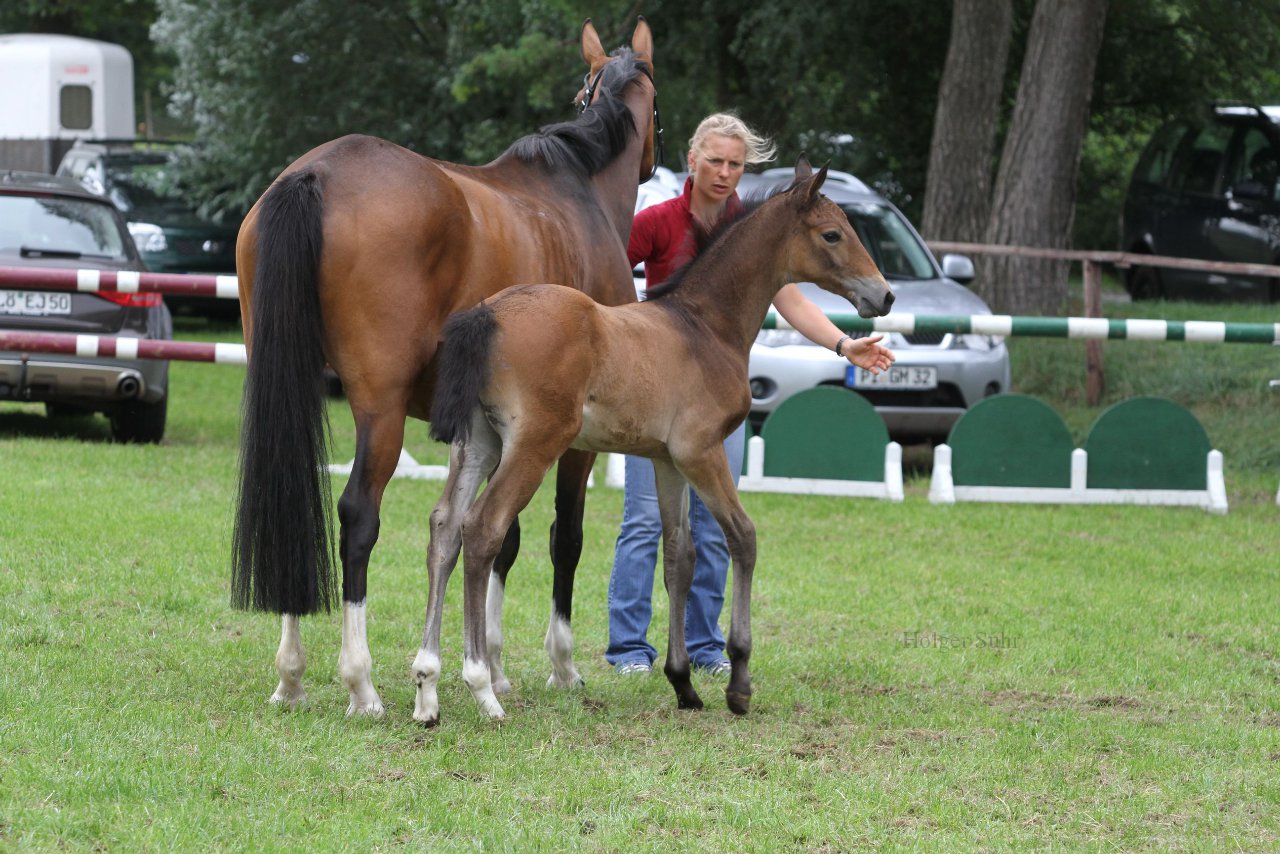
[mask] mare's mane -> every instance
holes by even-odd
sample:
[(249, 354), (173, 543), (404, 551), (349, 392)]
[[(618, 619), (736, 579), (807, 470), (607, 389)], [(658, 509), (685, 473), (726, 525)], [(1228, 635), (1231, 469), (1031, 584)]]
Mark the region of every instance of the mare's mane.
[(711, 254), (711, 250), (723, 242), (725, 235), (738, 223), (746, 219), (773, 197), (790, 190), (797, 183), (793, 181), (768, 188), (754, 190), (742, 200), (742, 205), (736, 216), (723, 218), (706, 239), (702, 249), (695, 256), (673, 272), (666, 281), (645, 291), (645, 301), (666, 297), (678, 289), (690, 271), (696, 268)]
[(526, 163), (543, 166), (552, 171), (571, 170), (591, 178), (622, 153), (631, 138), (637, 131), (632, 113), (621, 98), (622, 91), (641, 74), (650, 73), (648, 64), (636, 58), (631, 48), (622, 47), (610, 54), (617, 59), (605, 65), (600, 74), (599, 89), (593, 102), (575, 120), (546, 125), (537, 132), (518, 139), (507, 149), (507, 153)]

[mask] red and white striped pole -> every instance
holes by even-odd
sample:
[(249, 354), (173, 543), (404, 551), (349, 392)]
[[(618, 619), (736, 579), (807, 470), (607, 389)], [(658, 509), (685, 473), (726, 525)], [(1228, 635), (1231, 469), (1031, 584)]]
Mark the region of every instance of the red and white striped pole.
[(118, 337), (0, 330), (0, 351), (11, 351), (74, 355), (84, 358), (102, 357), (131, 360), (140, 359), (185, 361), (243, 365), (247, 363), (245, 346), (241, 344), (195, 342)]
[(29, 289), (88, 293), (107, 292), (130, 293), (156, 293), (187, 296), (199, 296), (232, 299), (238, 298), (238, 281), (235, 275), (168, 274), (128, 271), (108, 271), (88, 269), (0, 267), (0, 288), (20, 287)]

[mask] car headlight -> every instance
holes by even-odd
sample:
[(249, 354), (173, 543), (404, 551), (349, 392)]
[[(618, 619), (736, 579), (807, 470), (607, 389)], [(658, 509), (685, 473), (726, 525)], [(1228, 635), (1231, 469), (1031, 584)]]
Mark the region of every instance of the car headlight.
[(167, 250), (167, 242), (164, 232), (158, 225), (142, 222), (130, 222), (127, 227), (137, 247), (140, 252), (161, 252)]
[(771, 330), (761, 330), (757, 336), (756, 343), (768, 347), (774, 347), (805, 344), (809, 343), (799, 331), (785, 329), (775, 329)]

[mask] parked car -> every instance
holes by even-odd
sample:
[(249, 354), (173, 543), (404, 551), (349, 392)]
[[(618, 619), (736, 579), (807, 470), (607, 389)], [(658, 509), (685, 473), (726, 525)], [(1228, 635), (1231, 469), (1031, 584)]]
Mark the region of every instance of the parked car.
[[(851, 366), (826, 348), (815, 345), (792, 330), (761, 330), (750, 352), (749, 377), (752, 400), (750, 419), (757, 429), (770, 412), (793, 394), (820, 385), (842, 387), (867, 399), (884, 419), (892, 438), (906, 442), (944, 439), (955, 422), (971, 406), (988, 396), (1011, 390), (1011, 372), (1008, 351), (1002, 338), (982, 335), (925, 334), (887, 334), (884, 343), (894, 351), (897, 360), (891, 370), (875, 376)], [(974, 278), (973, 261), (962, 255), (945, 255), (940, 266), (911, 224), (895, 206), (849, 173), (830, 170), (821, 192), (840, 205), (896, 294), (892, 313), (960, 315), (991, 314), (988, 305), (962, 285)], [(794, 169), (782, 168), (742, 176), (739, 193), (746, 198), (793, 179)], [(855, 311), (846, 300), (805, 281), (800, 284), (807, 297), (829, 313)], [(684, 174), (676, 174), (678, 185), (683, 188)], [(644, 290), (643, 278), (637, 280), (638, 293)]]
[[(1280, 263), (1280, 189), (1277, 185), (1277, 158), (1280, 152), (1280, 106), (1263, 107), (1233, 103), (1216, 105), (1200, 115), (1174, 120), (1156, 131), (1142, 153), (1133, 172), (1124, 203), (1121, 227), (1121, 247), (1124, 251), (1208, 260), (1268, 264)], [(1280, 299), (1280, 284), (1275, 279), (1169, 268), (1133, 267), (1127, 272), (1126, 287), (1134, 299), (1169, 297), (1197, 299)]]
[[(114, 271), (142, 271), (146, 269), (119, 209), (103, 198), (85, 191), (76, 181), (51, 175), (0, 171), (0, 267), (65, 268)], [(0, 351), (0, 401), (43, 402), (50, 416), (103, 412), (109, 417), (112, 438), (124, 442), (159, 442), (164, 434), (167, 413), (168, 363), (163, 361), (102, 359)], [(17, 288), (0, 290), (0, 328), (13, 331), (65, 333), (157, 339), (172, 338), (172, 318), (159, 294), (69, 293)]]
[[(56, 174), (77, 179), (88, 191), (108, 197), (125, 214), (128, 226), (149, 270), (166, 273), (234, 274), (238, 224), (220, 224), (201, 217), (186, 200), (175, 179), (174, 158), (179, 145), (171, 142), (143, 140), (78, 141), (62, 158)], [(208, 297), (172, 297), (168, 300), (175, 309), (192, 308), (203, 313), (238, 315), (238, 305), (234, 301)]]

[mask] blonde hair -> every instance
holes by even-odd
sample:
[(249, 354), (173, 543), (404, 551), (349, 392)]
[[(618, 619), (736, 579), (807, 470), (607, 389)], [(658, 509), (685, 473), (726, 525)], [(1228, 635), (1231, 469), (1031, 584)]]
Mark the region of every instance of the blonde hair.
[(745, 161), (747, 165), (756, 165), (773, 159), (776, 154), (776, 146), (769, 139), (759, 135), (737, 116), (727, 113), (717, 113), (708, 116), (700, 122), (689, 142), (689, 151), (699, 155), (708, 136), (717, 135), (737, 139), (743, 142), (746, 150)]

